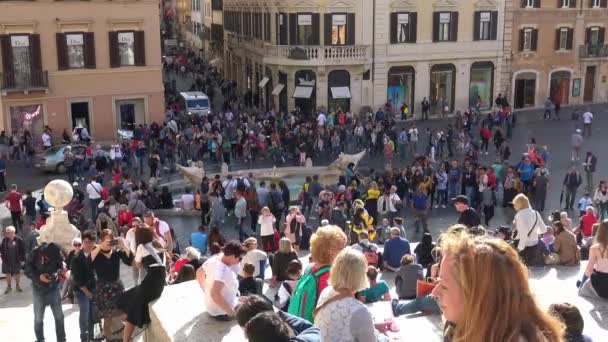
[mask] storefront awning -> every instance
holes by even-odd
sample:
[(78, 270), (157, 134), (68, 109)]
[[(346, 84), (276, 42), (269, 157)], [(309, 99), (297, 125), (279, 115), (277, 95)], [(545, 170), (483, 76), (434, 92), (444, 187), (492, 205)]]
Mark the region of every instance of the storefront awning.
[(313, 90), (313, 87), (296, 86), (293, 95), (294, 98), (302, 98), (307, 99), (311, 98)]
[(220, 58), (216, 58), (212, 59), (209, 63), (209, 65), (217, 67), (217, 66), (221, 66), (223, 63), (222, 59)]
[(281, 84), (277, 84), (277, 86), (273, 89), (272, 94), (272, 95), (276, 96), (280, 95), (283, 90), (285, 86), (286, 85)]
[(336, 99), (340, 99), (345, 98), (350, 99), (351, 97), (349, 87), (331, 87), (332, 98)]
[(258, 86), (261, 88), (265, 87), (268, 82), (269, 82), (269, 78), (268, 77), (264, 77), (259, 83)]

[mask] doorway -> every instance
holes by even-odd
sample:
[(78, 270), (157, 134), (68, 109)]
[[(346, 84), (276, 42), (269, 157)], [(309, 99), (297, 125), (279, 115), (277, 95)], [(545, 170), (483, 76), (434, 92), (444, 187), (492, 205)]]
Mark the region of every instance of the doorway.
[(433, 114), (442, 114), (451, 113), (454, 108), (455, 84), (456, 70), (454, 64), (439, 64), (437, 65), (433, 65), (431, 69), (430, 82), (430, 101)]
[(561, 105), (566, 105), (569, 103), (570, 83), (570, 71), (558, 71), (551, 74), (550, 85), (550, 97), (554, 103), (558, 103)]
[(587, 66), (586, 71), (585, 77), (584, 92), (584, 102), (593, 102), (594, 98), (595, 82), (596, 66)]
[(515, 84), (514, 97), (514, 101), (515, 109), (517, 109), (529, 107), (533, 107), (535, 104), (536, 80), (534, 74), (530, 75), (535, 78), (523, 78), (527, 75), (525, 75), (520, 78), (516, 79)]
[(135, 127), (135, 105), (131, 103), (124, 104), (120, 104), (119, 108), (120, 112), (120, 129), (128, 130), (132, 131)]
[(88, 131), (91, 132), (90, 122), (89, 103), (87, 102), (72, 102), (70, 105), (71, 109), (72, 123), (72, 128), (80, 127), (81, 128), (87, 128)]

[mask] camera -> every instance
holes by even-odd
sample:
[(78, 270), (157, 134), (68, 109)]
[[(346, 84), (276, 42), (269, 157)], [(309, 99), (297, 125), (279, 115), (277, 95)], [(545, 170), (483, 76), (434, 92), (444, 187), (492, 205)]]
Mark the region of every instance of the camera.
[(110, 241), (110, 246), (114, 247), (118, 245), (118, 242), (119, 240), (115, 238), (111, 240)]

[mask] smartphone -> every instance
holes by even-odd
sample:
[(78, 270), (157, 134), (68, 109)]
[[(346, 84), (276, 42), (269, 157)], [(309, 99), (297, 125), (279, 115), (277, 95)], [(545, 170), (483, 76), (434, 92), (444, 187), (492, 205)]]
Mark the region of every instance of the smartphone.
[(110, 242), (110, 246), (117, 246), (118, 244), (118, 242), (119, 240), (115, 238), (116, 239), (112, 239)]

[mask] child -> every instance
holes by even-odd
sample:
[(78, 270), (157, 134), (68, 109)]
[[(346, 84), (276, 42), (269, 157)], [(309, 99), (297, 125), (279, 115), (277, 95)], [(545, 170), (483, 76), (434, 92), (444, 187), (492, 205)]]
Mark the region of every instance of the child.
[(586, 192), (582, 198), (580, 199), (578, 203), (580, 217), (586, 214), (586, 208), (593, 205), (594, 204), (590, 196), (589, 192)]
[(389, 224), (389, 220), (386, 218), (384, 218), (381, 223), (381, 226), (377, 228), (378, 233), (377, 238), (377, 243), (382, 244), (386, 241), (390, 239), (390, 230), (391, 228)]
[(357, 293), (357, 298), (363, 303), (373, 303), (381, 300), (384, 301), (390, 301), (391, 299), (389, 291), (389, 285), (384, 281), (377, 281), (377, 277), (378, 273), (376, 268), (373, 266), (368, 266), (367, 271), (367, 276), (371, 287)]
[(550, 252), (553, 253), (555, 252), (553, 246), (554, 248), (553, 244), (555, 239), (552, 227), (548, 226), (547, 225), (546, 230), (546, 231), (543, 235), (542, 239), (544, 243), (547, 247)]
[(584, 326), (584, 320), (578, 308), (574, 305), (567, 303), (559, 303), (557, 304), (551, 304), (548, 309), (548, 312), (563, 322), (566, 327), (565, 336), (565, 341), (571, 341), (592, 342), (591, 338), (583, 334)]
[(253, 264), (249, 263), (245, 263), (243, 266), (243, 271), (244, 277), (239, 282), (239, 291), (241, 296), (246, 296), (251, 294), (255, 294), (262, 295), (263, 284), (263, 280), (254, 277), (255, 268)]
[(393, 220), (393, 226), (399, 228), (400, 232), (400, 237), (406, 239), (406, 232), (403, 222), (404, 224), (404, 219), (400, 217), (395, 217)]
[(275, 297), (274, 305), (281, 310), (286, 311), (289, 306), (289, 301), (292, 293), (296, 286), (298, 281), (302, 275), (302, 264), (297, 260), (291, 260), (288, 265), (287, 270), (287, 275), (290, 280), (283, 281)]

